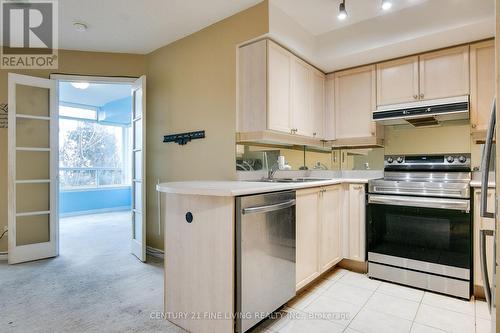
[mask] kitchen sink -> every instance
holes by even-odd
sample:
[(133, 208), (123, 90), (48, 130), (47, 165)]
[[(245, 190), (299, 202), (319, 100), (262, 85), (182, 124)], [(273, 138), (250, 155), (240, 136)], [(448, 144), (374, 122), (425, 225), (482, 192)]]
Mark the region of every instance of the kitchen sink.
[(306, 182), (325, 181), (329, 180), (331, 179), (319, 178), (264, 178), (257, 180), (252, 180), (255, 181), (261, 182), (276, 183), (302, 183)]

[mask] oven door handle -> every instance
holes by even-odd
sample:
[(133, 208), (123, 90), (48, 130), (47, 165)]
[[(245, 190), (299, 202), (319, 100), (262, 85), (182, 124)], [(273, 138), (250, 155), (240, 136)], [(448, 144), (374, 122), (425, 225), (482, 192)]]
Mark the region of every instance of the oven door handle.
[(453, 210), (470, 211), (470, 201), (468, 200), (438, 198), (418, 197), (397, 196), (383, 195), (379, 195), (369, 194), (368, 199), (368, 204), (378, 204), (385, 205), (404, 206), (426, 208), (449, 209)]

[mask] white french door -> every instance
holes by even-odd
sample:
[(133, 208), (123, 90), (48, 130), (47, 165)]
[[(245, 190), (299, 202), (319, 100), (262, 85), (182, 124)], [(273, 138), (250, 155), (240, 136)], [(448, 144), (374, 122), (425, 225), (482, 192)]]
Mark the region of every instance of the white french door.
[(58, 256), (58, 208), (57, 199), (58, 193), (57, 174), (58, 152), (58, 120), (56, 83), (54, 80), (9, 73), (8, 78), (8, 128), (8, 264), (12, 264)]
[(146, 179), (145, 175), (146, 169), (146, 149), (145, 145), (146, 139), (146, 77), (142, 76), (132, 84), (132, 229), (131, 252), (139, 259), (144, 262), (146, 261), (146, 221), (145, 217), (146, 201)]

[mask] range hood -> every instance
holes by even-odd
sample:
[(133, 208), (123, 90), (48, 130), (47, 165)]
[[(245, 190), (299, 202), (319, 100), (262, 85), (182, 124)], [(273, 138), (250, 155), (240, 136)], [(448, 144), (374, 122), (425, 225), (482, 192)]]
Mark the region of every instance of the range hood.
[(416, 127), (421, 127), (438, 126), (442, 121), (469, 119), (469, 95), (442, 99), (421, 101), (403, 104), (384, 106), (379, 107), (374, 111), (372, 116), (374, 121), (387, 125), (410, 124)]

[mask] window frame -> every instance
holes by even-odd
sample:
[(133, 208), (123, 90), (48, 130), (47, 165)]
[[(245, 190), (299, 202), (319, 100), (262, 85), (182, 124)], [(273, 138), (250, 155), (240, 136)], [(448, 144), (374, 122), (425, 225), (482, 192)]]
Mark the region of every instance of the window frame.
[[(131, 147), (130, 138), (130, 134), (129, 134), (131, 125), (117, 124), (99, 120), (99, 107), (87, 105), (60, 101), (57, 107), (64, 106), (94, 110), (96, 111), (96, 119), (83, 118), (59, 115), (58, 123), (62, 119), (84, 122), (92, 123), (104, 126), (121, 127), (122, 131), (121, 139), (122, 143), (121, 155), (123, 163), (123, 168), (87, 167), (79, 168), (81, 167), (64, 167), (60, 166), (59, 151), (58, 154), (58, 173), (59, 179), (62, 170), (74, 169), (81, 170), (96, 171), (96, 185), (67, 187), (62, 186), (61, 182), (59, 180), (59, 187), (60, 191), (65, 192), (92, 191), (100, 190), (121, 189), (131, 187), (131, 159), (128, 155)], [(103, 170), (121, 170), (123, 175), (123, 184), (99, 185), (99, 171)], [(62, 146), (60, 141), (58, 149)]]

